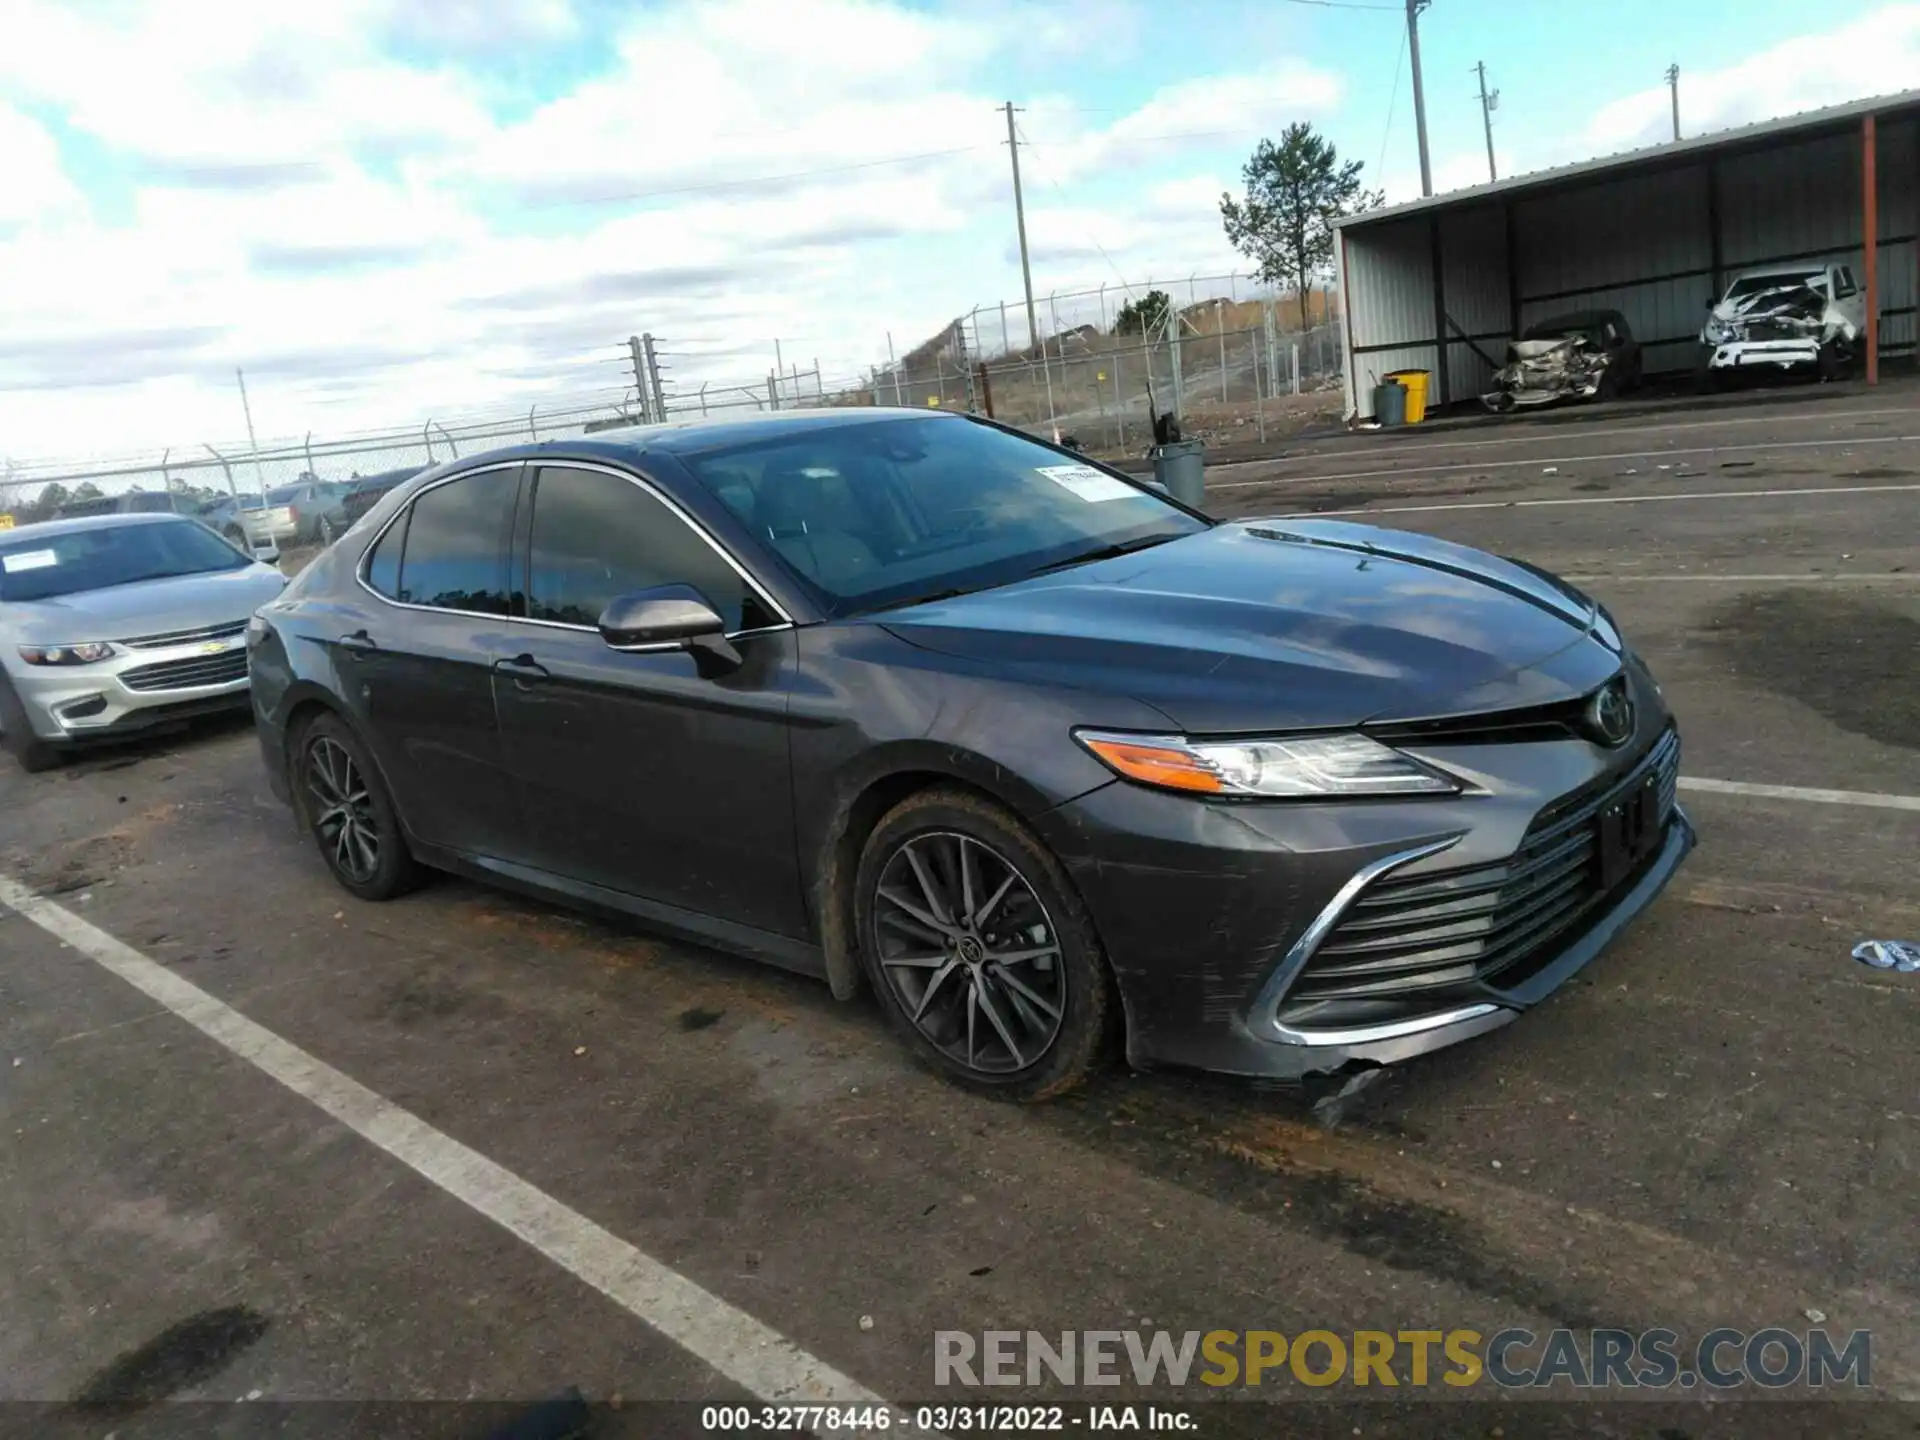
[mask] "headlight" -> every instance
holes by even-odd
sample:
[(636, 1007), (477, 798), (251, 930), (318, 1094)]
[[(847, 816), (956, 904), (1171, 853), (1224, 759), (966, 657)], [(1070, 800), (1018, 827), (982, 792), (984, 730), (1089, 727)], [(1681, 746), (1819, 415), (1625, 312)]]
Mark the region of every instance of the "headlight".
[(1458, 793), (1458, 782), (1391, 748), (1359, 734), (1234, 741), (1198, 741), (1176, 736), (1148, 736), (1077, 730), (1075, 739), (1122, 777), (1160, 788), (1197, 793), (1247, 797), (1304, 797)]
[(1706, 343), (1716, 345), (1723, 343), (1732, 338), (1733, 332), (1728, 325), (1716, 317), (1709, 317), (1705, 324), (1702, 334)]
[(19, 653), (28, 664), (54, 666), (87, 664), (107, 659), (114, 653), (111, 645), (99, 642), (87, 642), (78, 644), (46, 646), (20, 646)]

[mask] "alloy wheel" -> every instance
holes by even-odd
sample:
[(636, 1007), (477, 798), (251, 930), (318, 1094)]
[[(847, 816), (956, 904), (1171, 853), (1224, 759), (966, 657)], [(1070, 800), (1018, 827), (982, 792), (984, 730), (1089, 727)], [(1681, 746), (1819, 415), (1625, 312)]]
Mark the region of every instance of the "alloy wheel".
[(307, 750), (306, 787), (313, 804), (313, 826), (331, 863), (349, 882), (369, 884), (378, 870), (381, 853), (380, 831), (367, 784), (351, 754), (335, 740), (323, 736), (315, 738)]
[(1066, 969), (1055, 926), (1033, 887), (1008, 858), (976, 838), (952, 832), (929, 832), (902, 842), (881, 870), (872, 908), (878, 964), (903, 1011), (924, 1037), (949, 1058), (979, 1073), (1003, 1074), (1024, 1070), (1045, 1055), (1058, 1037), (1067, 1007)]

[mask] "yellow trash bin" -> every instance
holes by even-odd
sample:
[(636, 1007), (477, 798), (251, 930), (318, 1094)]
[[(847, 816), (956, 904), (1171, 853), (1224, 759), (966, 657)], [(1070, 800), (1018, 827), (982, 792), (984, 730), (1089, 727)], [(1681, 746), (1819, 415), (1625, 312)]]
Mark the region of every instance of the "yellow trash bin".
[(1424, 417), (1430, 372), (1423, 370), (1402, 370), (1389, 373), (1381, 378), (1400, 383), (1407, 391), (1406, 413), (1405, 420), (1407, 424), (1420, 423)]

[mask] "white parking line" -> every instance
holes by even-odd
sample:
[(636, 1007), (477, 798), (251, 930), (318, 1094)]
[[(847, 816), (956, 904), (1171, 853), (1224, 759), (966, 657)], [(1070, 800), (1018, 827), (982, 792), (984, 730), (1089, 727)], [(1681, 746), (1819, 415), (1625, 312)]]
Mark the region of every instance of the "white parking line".
[(1682, 776), (1678, 783), (1681, 790), (1774, 799), (1920, 812), (1920, 796), (1769, 785)]
[(1273, 477), (1267, 479), (1210, 483), (1208, 488), (1220, 490), (1255, 487), (1280, 483), (1302, 484), (1376, 478), (1416, 478), (1448, 472), (1485, 470), (1523, 466), (1556, 466), (1625, 460), (1657, 460), (1682, 456), (1911, 443), (1920, 442), (1920, 435), (1850, 437), (1677, 448), (1648, 451), (1529, 457), (1500, 460), (1481, 460), (1434, 465), (1411, 464), (1393, 468)]
[(1794, 417), (1828, 422), (1863, 418), (1909, 420), (1917, 413), (1908, 408), (1886, 408), (1785, 416), (1778, 412), (1757, 416), (1716, 417), (1708, 416), (1692, 421), (1634, 426), (1596, 424), (1589, 428), (1548, 435), (1536, 434), (1482, 437), (1448, 441), (1415, 440), (1409, 436), (1409, 442), (1358, 446), (1333, 452), (1307, 452), (1261, 459), (1225, 462), (1208, 466), (1209, 471), (1273, 464), (1280, 460), (1308, 461), (1322, 454), (1341, 458), (1383, 454), (1407, 454), (1411, 448), (1423, 451), (1466, 449), (1572, 441), (1609, 436), (1690, 432), (1699, 429), (1781, 423)]
[[(1667, 502), (1906, 492), (1920, 491), (1920, 484), (1677, 493), (1619, 496), (1612, 495), (1501, 501), (1450, 502), (1425, 505), (1386, 506), (1284, 513), (1269, 518), (1322, 518), (1352, 515), (1371, 515), (1446, 511)], [(1242, 524), (1261, 517), (1241, 517)]]
[[(208, 1036), (591, 1286), (734, 1383), (769, 1403), (886, 1405), (879, 1397), (789, 1340), (497, 1164), (351, 1079), (105, 932), (1, 875), (0, 903), (65, 942)], [(904, 1428), (907, 1419), (895, 1411), (893, 1423)]]

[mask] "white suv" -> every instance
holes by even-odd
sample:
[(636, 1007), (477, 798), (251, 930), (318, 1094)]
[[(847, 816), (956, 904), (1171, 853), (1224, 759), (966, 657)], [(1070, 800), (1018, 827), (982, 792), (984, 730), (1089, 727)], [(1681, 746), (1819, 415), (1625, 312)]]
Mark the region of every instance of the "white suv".
[(1750, 269), (1735, 275), (1722, 299), (1712, 307), (1701, 333), (1704, 372), (1710, 380), (1729, 370), (1769, 367), (1785, 370), (1798, 366), (1813, 366), (1823, 379), (1833, 377), (1851, 360), (1865, 324), (1864, 300), (1849, 265), (1833, 263), (1801, 263)]

